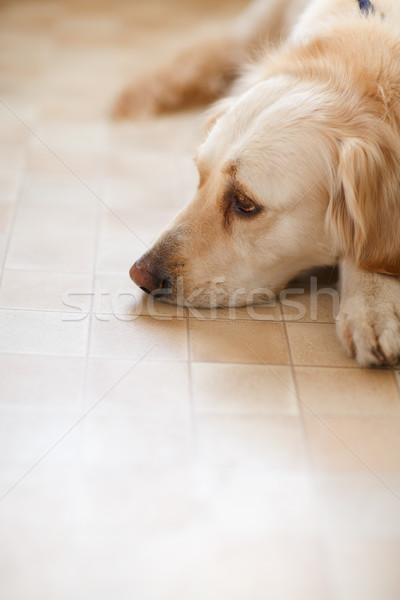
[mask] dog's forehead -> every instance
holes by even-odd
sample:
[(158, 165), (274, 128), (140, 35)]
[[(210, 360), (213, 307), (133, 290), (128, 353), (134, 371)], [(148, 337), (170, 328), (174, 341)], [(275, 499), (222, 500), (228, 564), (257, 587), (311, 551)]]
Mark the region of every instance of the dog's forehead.
[(208, 162), (215, 165), (216, 161), (220, 161), (226, 159), (229, 153), (234, 154), (255, 129), (259, 120), (261, 114), (265, 109), (276, 101), (280, 97), (281, 86), (277, 85), (275, 89), (271, 82), (261, 82), (244, 94), (232, 101), (231, 106), (219, 117), (202, 146), (200, 147), (198, 155), (203, 164)]
[(327, 100), (323, 91), (319, 94), (309, 86), (291, 86), (289, 90), (280, 84), (280, 89), (273, 92), (262, 86), (258, 86), (237, 100), (229, 110), (219, 119), (198, 153), (198, 163), (207, 175), (211, 174), (214, 182), (223, 177), (231, 176), (233, 167), (236, 180), (254, 197), (268, 207), (277, 208), (289, 204), (325, 172), (330, 159), (330, 146), (326, 143), (324, 116)]
[(292, 150), (301, 144), (304, 132), (316, 119), (316, 114), (320, 109), (323, 100), (307, 85), (298, 85), (290, 78), (276, 77), (260, 83), (234, 101), (228, 110), (219, 117), (199, 151), (198, 155), (199, 161), (207, 170), (220, 169), (224, 170), (230, 163), (250, 161), (255, 164), (259, 161), (264, 161), (270, 157), (273, 161), (277, 155)]

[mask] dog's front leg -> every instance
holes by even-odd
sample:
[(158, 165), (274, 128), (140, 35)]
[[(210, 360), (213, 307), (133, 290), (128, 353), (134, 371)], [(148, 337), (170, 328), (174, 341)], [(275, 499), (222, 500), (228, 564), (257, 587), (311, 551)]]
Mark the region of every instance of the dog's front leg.
[(371, 272), (361, 269), (350, 259), (343, 259), (340, 266), (341, 276), (341, 302), (337, 328), (338, 337), (350, 355), (354, 356), (360, 365), (367, 367), (385, 364), (396, 364), (400, 358), (400, 278)]

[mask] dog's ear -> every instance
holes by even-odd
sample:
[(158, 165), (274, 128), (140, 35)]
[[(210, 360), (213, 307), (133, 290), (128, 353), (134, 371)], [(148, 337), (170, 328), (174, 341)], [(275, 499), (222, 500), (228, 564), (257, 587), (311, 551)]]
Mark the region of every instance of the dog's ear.
[(400, 141), (391, 131), (389, 126), (380, 121), (372, 126), (362, 138), (342, 138), (338, 143), (338, 164), (332, 190), (327, 219), (339, 251), (354, 258), (359, 266), (367, 270), (400, 276)]
[(225, 97), (214, 104), (206, 113), (205, 117), (205, 121), (203, 125), (203, 133), (205, 137), (211, 130), (217, 121), (230, 107), (232, 105), (233, 99), (232, 97)]

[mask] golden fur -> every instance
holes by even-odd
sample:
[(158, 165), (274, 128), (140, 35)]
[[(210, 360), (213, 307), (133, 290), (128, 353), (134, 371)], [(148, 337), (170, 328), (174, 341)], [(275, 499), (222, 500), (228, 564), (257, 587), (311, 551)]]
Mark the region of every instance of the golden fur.
[[(396, 362), (400, 355), (400, 7), (395, 0), (377, 0), (368, 16), (361, 13), (355, 0), (313, 0), (300, 15), (300, 3), (257, 1), (243, 17), (243, 30), (247, 33), (240, 38), (238, 23), (215, 49), (215, 60), (204, 53), (192, 73), (180, 71), (184, 78), (176, 86), (172, 79), (174, 101), (167, 101), (169, 109), (185, 103), (189, 88), (205, 87), (204, 98), (209, 98), (209, 63), (218, 67), (229, 64), (230, 47), (236, 40), (241, 48), (262, 34), (268, 36), (268, 23), (274, 22), (284, 42), (266, 49), (230, 88), (229, 96), (216, 105), (207, 122), (207, 135), (196, 156), (201, 181), (196, 196), (149, 252), (131, 268), (132, 278), (150, 292), (168, 284), (169, 293), (164, 300), (201, 306), (243, 304), (275, 295), (295, 274), (308, 267), (340, 263), (342, 296), (338, 334), (344, 346), (364, 365)], [(162, 99), (151, 106), (162, 108)], [(199, 100), (197, 91), (188, 95)]]
[(375, 18), (356, 18), (356, 24), (350, 19), (344, 23), (341, 18), (323, 38), (314, 39), (300, 48), (295, 46), (268, 57), (266, 67), (261, 70), (264, 78), (284, 73), (327, 86), (341, 99), (333, 111), (328, 125), (338, 140), (337, 175), (328, 214), (328, 220), (334, 232), (338, 248), (354, 257), (360, 265), (369, 270), (396, 275), (400, 275), (400, 91), (400, 41), (397, 28), (388, 27), (387, 22), (379, 16)]

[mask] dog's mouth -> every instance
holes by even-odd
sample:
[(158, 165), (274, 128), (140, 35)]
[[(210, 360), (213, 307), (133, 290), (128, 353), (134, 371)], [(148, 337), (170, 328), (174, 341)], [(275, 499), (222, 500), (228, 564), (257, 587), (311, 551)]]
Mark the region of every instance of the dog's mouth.
[(154, 290), (151, 290), (144, 286), (139, 286), (142, 291), (151, 296), (158, 299), (162, 299), (166, 297), (167, 296), (171, 296), (173, 291), (171, 284), (171, 283), (168, 279), (164, 279), (162, 283), (161, 287)]

